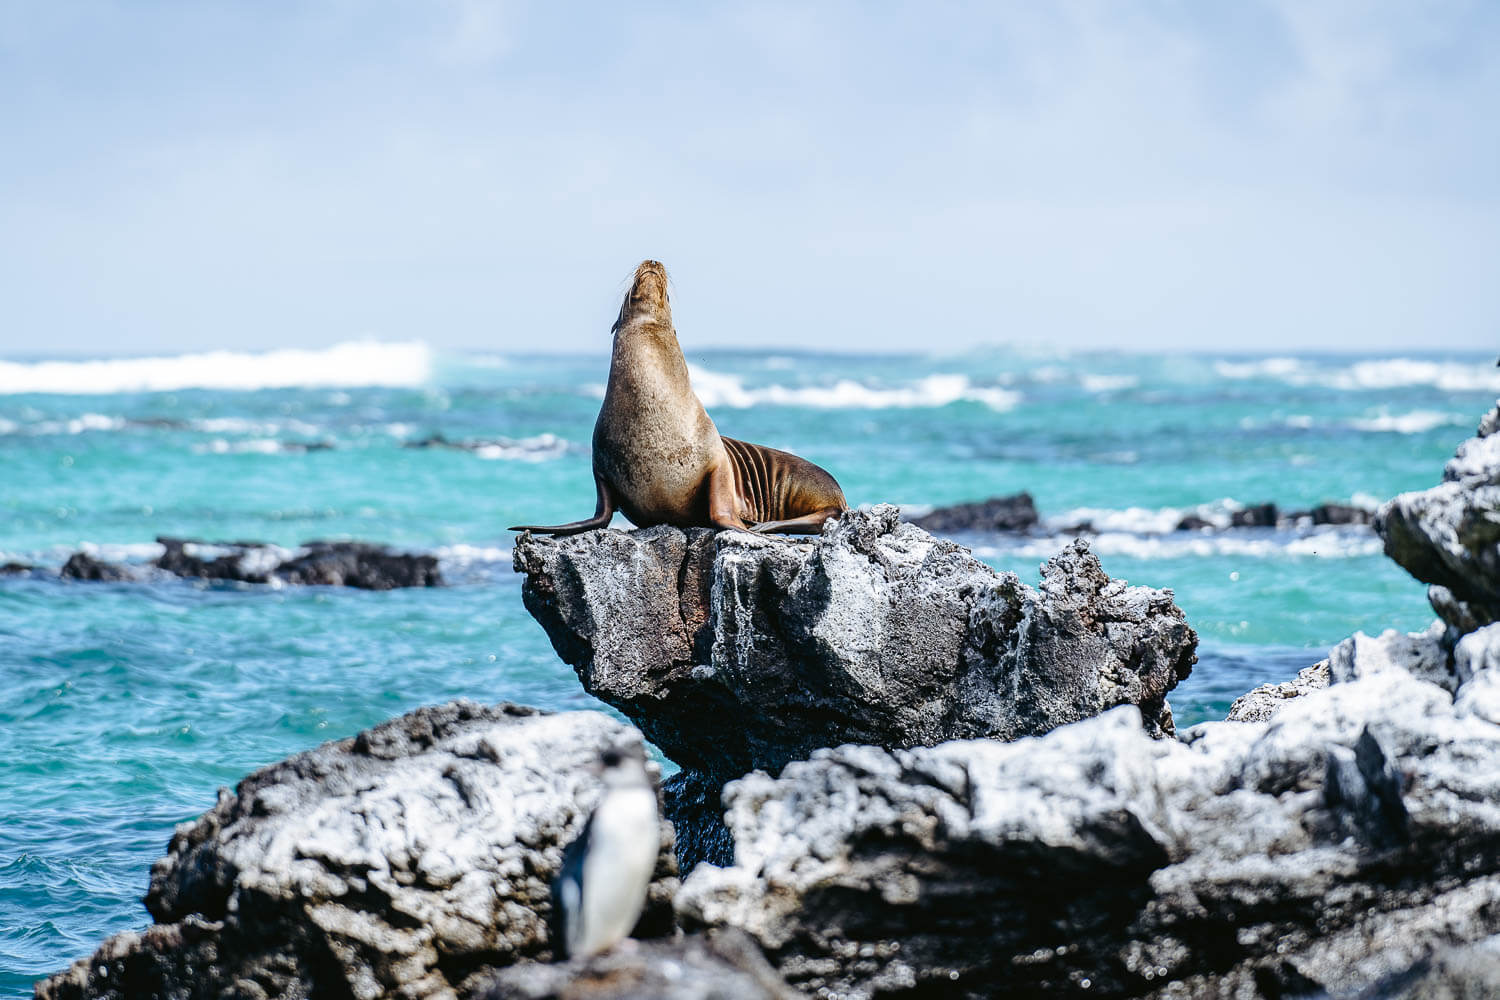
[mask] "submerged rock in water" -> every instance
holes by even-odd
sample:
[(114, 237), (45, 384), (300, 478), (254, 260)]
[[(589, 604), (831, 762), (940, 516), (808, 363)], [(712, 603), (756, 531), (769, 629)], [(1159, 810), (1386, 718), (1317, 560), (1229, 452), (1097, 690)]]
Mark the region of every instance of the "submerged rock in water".
[(84, 552), (75, 552), (64, 564), (59, 571), (60, 578), (100, 582), (132, 581), (138, 578), (136, 572), (126, 566), (101, 560)]
[(911, 519), (911, 523), (936, 534), (979, 533), (986, 532), (1026, 532), (1037, 526), (1039, 518), (1033, 498), (1028, 492), (992, 498), (986, 500), (938, 508), (924, 515)]
[(1444, 483), (1427, 490), (1401, 494), (1381, 507), (1374, 525), (1384, 540), (1386, 553), (1419, 580), (1433, 585), (1428, 595), (1436, 613), (1451, 627), (1450, 641), (1481, 627), (1500, 620), (1500, 405), (1482, 420), (1476, 436), (1463, 442), (1444, 470)]
[(1145, 731), (1158, 735), (1174, 731), (1166, 694), (1192, 669), (1197, 638), (1168, 591), (1129, 586), (1106, 576), (1085, 542), (1073, 542), (1045, 564), (1039, 590), (983, 564), (967, 550), (900, 521), (895, 507), (847, 512), (812, 541), (661, 526), (633, 532), (597, 531), (558, 540), (524, 535), (515, 543), (515, 566), (526, 575), (524, 601), (589, 692), (620, 709), (677, 763), (724, 778), (758, 767), (774, 770), (821, 747), (854, 742), (901, 748), (978, 735), (1009, 739), (1043, 732), (1123, 703), (1141, 706)]
[[(639, 735), (597, 711), (548, 714), (517, 706), (457, 702), (413, 712), (347, 739), (329, 743), (253, 773), (198, 819), (179, 826), (164, 857), (155, 864), (145, 902), (157, 924), (107, 940), (96, 955), (38, 985), (40, 1000), (150, 996), (276, 998), (319, 996), (450, 997), (471, 991), (468, 976), (523, 959), (549, 957), (550, 880), (600, 792), (589, 767), (606, 747), (639, 741)], [(670, 826), (662, 825), (661, 854), (641, 928), (658, 934), (671, 928), (670, 897), (676, 885)]]
[(1446, 691), (1394, 669), (1336, 685), (1288, 702), (1269, 723), (1205, 723), (1187, 731), (1184, 742), (1148, 739), (1132, 706), (1014, 743), (977, 739), (903, 751), (847, 745), (786, 766), (778, 779), (757, 773), (727, 785), (728, 823), (736, 841), (733, 867), (698, 866), (684, 881), (676, 906), (687, 928), (739, 927), (757, 939), (781, 974), (802, 991), (851, 997), (933, 996), (1353, 997), (1450, 948), (1500, 933), (1500, 725), (1456, 712)]
[(1249, 506), (1231, 513), (1231, 527), (1276, 527), (1279, 518), (1277, 505), (1269, 502)]
[[(163, 552), (152, 565), (180, 577), (260, 584), (273, 583), (343, 586), (374, 590), (439, 586), (443, 583), (436, 556), (398, 552), (381, 545), (342, 541), (311, 541), (295, 551), (260, 542), (209, 542), (158, 536)], [(60, 572), (63, 577), (88, 580), (139, 580), (141, 573), (129, 566), (102, 561), (82, 552), (73, 554)]]

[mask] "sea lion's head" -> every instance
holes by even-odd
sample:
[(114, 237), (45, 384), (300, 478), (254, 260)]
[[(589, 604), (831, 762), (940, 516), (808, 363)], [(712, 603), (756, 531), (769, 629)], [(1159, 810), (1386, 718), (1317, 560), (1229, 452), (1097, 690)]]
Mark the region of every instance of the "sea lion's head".
[(625, 295), (618, 318), (611, 332), (616, 332), (628, 325), (640, 323), (660, 325), (669, 330), (673, 327), (667, 286), (668, 280), (665, 268), (659, 261), (645, 260), (637, 267), (629, 290)]

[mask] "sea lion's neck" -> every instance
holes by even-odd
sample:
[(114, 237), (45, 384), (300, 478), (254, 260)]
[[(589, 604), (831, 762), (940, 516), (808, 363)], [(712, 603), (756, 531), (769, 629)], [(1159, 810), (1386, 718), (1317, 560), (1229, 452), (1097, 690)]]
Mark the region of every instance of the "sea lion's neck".
[(618, 330), (614, 337), (609, 384), (610, 394), (618, 389), (641, 395), (679, 398), (692, 395), (687, 367), (674, 330), (669, 326), (652, 323), (627, 325)]

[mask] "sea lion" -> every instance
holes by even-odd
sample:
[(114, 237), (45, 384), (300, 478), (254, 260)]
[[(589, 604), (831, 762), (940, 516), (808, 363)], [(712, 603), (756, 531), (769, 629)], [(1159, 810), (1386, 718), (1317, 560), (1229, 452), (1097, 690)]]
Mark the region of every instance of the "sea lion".
[(593, 434), (593, 469), (597, 493), (596, 513), (591, 518), (557, 526), (522, 525), (509, 529), (566, 536), (607, 526), (617, 508), (638, 527), (665, 525), (811, 534), (849, 508), (839, 486), (827, 471), (790, 453), (721, 436), (690, 385), (687, 368), (672, 322), (665, 267), (654, 259), (640, 263), (612, 330), (614, 339), (608, 386)]

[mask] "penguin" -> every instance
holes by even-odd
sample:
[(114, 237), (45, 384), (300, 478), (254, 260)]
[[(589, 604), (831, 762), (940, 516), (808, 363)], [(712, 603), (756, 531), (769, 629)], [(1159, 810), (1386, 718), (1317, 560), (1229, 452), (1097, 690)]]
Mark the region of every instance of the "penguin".
[(561, 867), (552, 884), (554, 941), (559, 958), (589, 956), (610, 948), (628, 936), (640, 917), (659, 852), (660, 838), (656, 792), (646, 771), (644, 750), (638, 744), (628, 748), (609, 748), (596, 765), (604, 786), (603, 794), (577, 838), (564, 850)]

